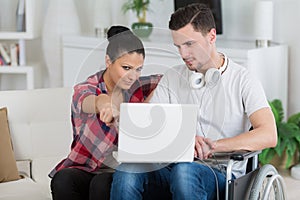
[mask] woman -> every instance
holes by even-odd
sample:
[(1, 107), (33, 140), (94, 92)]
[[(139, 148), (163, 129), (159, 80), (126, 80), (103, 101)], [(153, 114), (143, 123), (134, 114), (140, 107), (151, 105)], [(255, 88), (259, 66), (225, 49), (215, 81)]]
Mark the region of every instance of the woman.
[(75, 86), (72, 102), (72, 111), (73, 141), (71, 147), (71, 151), (66, 159), (62, 160), (51, 172), (48, 176), (53, 177), (51, 184), (52, 195), (54, 200), (65, 199), (79, 200), (88, 199), (102, 199), (106, 195), (101, 193), (103, 185), (101, 175), (104, 169), (113, 168), (117, 165), (112, 156), (112, 152), (115, 148), (117, 144), (117, 128), (116, 124), (119, 106), (121, 102), (144, 102), (146, 97), (149, 96), (158, 83), (160, 76), (156, 75), (140, 78), (142, 68), (145, 56), (145, 52), (142, 42), (128, 28), (120, 26), (112, 26), (108, 32), (108, 37), (109, 43), (106, 50), (105, 63), (106, 69), (88, 77), (86, 81)]

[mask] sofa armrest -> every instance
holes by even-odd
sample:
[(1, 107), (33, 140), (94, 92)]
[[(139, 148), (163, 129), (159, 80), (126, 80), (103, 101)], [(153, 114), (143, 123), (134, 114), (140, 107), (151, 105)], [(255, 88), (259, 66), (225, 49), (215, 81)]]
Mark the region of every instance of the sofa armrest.
[(31, 160), (17, 160), (16, 162), (19, 174), (22, 176), (32, 178), (31, 169)]

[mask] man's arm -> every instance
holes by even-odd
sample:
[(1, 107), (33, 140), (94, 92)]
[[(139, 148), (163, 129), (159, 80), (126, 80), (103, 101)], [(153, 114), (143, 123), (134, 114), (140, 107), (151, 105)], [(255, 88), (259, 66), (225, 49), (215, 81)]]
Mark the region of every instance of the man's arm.
[(250, 121), (253, 127), (253, 130), (246, 132), (234, 137), (229, 138), (225, 138), (215, 141), (214, 149), (213, 152), (225, 152), (232, 151), (245, 150), (252, 151), (261, 150), (265, 148), (272, 147), (276, 146), (277, 142), (277, 131), (275, 122), (274, 117), (270, 108), (263, 108), (256, 111), (250, 115)]
[(195, 156), (199, 157), (201, 159), (205, 159), (209, 157), (212, 153), (217, 152), (227, 152), (243, 150), (252, 151), (262, 150), (262, 149), (276, 146), (277, 142), (277, 131), (275, 122), (274, 117), (270, 108), (262, 108), (250, 115), (250, 121), (253, 127), (253, 130), (242, 133), (234, 137), (220, 139), (216, 141), (213, 141), (209, 138), (205, 138), (200, 136), (196, 136), (195, 152)]

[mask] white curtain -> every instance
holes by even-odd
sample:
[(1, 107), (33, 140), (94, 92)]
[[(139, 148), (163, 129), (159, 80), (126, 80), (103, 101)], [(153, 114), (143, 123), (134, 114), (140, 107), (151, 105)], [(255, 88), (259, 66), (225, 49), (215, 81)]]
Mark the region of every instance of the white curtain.
[(42, 44), (44, 57), (48, 72), (49, 80), (49, 87), (59, 87), (63, 86), (63, 69), (62, 71), (63, 64), (62, 53), (63, 48), (62, 43), (62, 37), (65, 35), (80, 35), (81, 30), (76, 8), (73, 0), (49, 0), (47, 11), (43, 27), (42, 40)]

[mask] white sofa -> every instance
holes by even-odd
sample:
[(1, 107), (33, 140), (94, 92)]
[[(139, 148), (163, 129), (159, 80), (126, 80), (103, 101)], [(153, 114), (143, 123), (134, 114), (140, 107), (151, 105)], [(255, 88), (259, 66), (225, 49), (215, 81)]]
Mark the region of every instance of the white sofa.
[(8, 111), (8, 119), (15, 157), (20, 174), (27, 174), (25, 178), (15, 181), (0, 183), (0, 200), (17, 200), (21, 199), (28, 200), (42, 200), (51, 199), (50, 184), (50, 179), (47, 175), (55, 165), (68, 154), (72, 138), (72, 132), (70, 118), (70, 108), (71, 104), (72, 88), (54, 88), (50, 89), (41, 89), (17, 91), (0, 91), (0, 107), (7, 107)]

